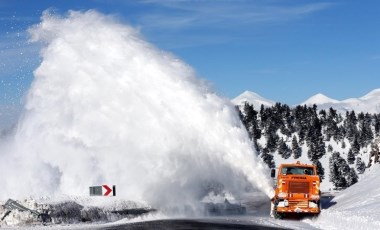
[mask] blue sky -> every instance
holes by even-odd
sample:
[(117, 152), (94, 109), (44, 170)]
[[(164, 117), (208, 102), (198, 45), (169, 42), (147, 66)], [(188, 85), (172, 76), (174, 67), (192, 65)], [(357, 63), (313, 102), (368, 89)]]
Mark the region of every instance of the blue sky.
[(253, 91), (269, 99), (290, 104), (296, 104), (319, 92), (335, 99), (341, 100), (351, 97), (359, 97), (380, 86), (380, 1), (375, 0), (361, 1), (328, 0), (324, 1), (298, 0), (149, 0), (87, 0), (83, 1), (73, 0), (0, 0), (0, 119), (6, 109), (11, 114), (21, 107), (23, 97), (33, 78), (32, 71), (39, 65), (38, 46), (27, 42), (27, 28), (38, 22), (43, 11), (49, 8), (58, 14), (64, 14), (69, 10), (82, 10), (95, 9), (102, 13), (115, 15), (119, 20), (139, 28), (145, 38), (158, 47), (173, 53), (193, 67), (201, 78), (207, 79), (222, 96), (233, 98), (246, 90)]

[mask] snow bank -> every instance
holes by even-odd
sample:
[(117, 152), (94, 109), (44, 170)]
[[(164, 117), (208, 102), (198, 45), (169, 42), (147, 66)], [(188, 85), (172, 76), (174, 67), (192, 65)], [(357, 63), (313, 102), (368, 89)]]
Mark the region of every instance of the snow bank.
[(380, 165), (375, 165), (367, 170), (365, 176), (357, 183), (343, 191), (330, 202), (332, 206), (327, 209), (324, 209), (318, 219), (309, 223), (315, 226), (324, 229), (380, 229), (380, 183), (379, 176), (380, 178)]
[(100, 201), (101, 199), (97, 197), (76, 197), (60, 196), (62, 197), (46, 198), (42, 198), (35, 200), (30, 198), (19, 201), (16, 202), (31, 210), (46, 214), (49, 218), (44, 221), (38, 216), (30, 211), (9, 210), (2, 206), (5, 202), (0, 202), (0, 226), (29, 226), (54, 225), (86, 223), (102, 223), (113, 222), (125, 219), (124, 221), (129, 221), (136, 218), (140, 220), (153, 215), (150, 213), (155, 213), (155, 210), (148, 206), (143, 204), (121, 199), (108, 199), (108, 202)]

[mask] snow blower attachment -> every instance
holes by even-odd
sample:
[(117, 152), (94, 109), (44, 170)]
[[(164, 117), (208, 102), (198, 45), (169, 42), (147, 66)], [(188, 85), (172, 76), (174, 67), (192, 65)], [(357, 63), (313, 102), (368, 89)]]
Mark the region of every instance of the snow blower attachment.
[[(298, 160), (296, 164), (281, 164), (279, 168), (275, 185), (275, 194), (272, 199), (271, 208), (271, 216), (277, 218), (283, 218), (288, 213), (300, 213), (318, 215), (321, 210), (321, 204), (320, 200), (321, 196), (320, 189), (320, 179), (317, 174), (316, 165), (301, 164)], [(275, 179), (276, 170), (272, 168), (271, 177)]]

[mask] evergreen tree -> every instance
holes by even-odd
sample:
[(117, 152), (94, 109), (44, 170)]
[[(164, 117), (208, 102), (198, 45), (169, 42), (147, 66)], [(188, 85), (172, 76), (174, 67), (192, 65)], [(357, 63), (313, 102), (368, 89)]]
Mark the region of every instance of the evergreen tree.
[(330, 176), (329, 181), (332, 182), (335, 188), (346, 188), (348, 185), (347, 181), (344, 175), (348, 174), (350, 169), (345, 160), (341, 157), (339, 152), (334, 152), (330, 158), (329, 160)]
[(302, 144), (303, 144), (306, 136), (305, 131), (305, 129), (301, 128), (301, 130), (299, 132), (299, 143)]
[[(346, 159), (336, 152), (332, 153), (329, 161), (330, 175), (330, 179), (336, 188), (344, 188), (356, 183), (357, 179), (356, 173), (361, 174), (365, 171), (365, 162), (358, 156), (362, 148), (368, 148), (369, 143), (374, 143), (374, 137), (380, 136), (380, 114), (358, 113), (356, 116), (355, 111), (346, 112), (345, 117), (332, 108), (328, 110), (317, 110), (316, 104), (311, 107), (304, 105), (291, 108), (288, 105), (277, 103), (271, 107), (264, 107), (262, 104), (258, 113), (252, 105), (247, 104), (240, 108), (239, 115), (249, 134), (256, 150), (266, 164), (270, 167), (274, 167), (273, 153), (277, 151), (283, 158), (288, 159), (292, 153), (296, 160), (302, 155), (302, 146), (306, 143), (308, 158), (318, 167), (318, 174), (324, 175), (324, 170), (319, 160), (328, 152), (334, 152), (331, 142), (331, 136), (334, 141), (341, 144), (342, 149), (345, 149), (348, 141), (350, 147)], [(372, 145), (369, 167), (373, 161), (379, 162), (380, 154), (377, 145)], [(267, 141), (264, 150), (257, 141), (263, 135)], [(286, 143), (292, 138), (291, 149)], [(280, 132), (284, 140), (279, 137)], [(350, 166), (355, 168), (355, 170), (351, 170)], [(326, 143), (329, 143), (326, 149)]]
[(295, 118), (293, 114), (292, 115), (292, 111), (288, 106), (287, 109), (285, 117), (286, 122), (285, 122), (287, 127), (290, 132), (290, 134), (292, 134), (296, 132), (295, 124), (294, 124), (295, 122)]
[(325, 177), (324, 175), (325, 173), (324, 174), (324, 169), (320, 161), (318, 160), (316, 160), (312, 163), (316, 165), (317, 169), (317, 173), (320, 177), (321, 183), (322, 181)]
[(354, 111), (348, 112), (347, 110), (346, 114), (346, 118), (344, 122), (344, 127), (346, 132), (346, 136), (351, 143), (353, 142), (356, 136), (358, 136), (358, 130), (356, 124), (357, 126), (357, 119), (356, 115)]
[(374, 143), (372, 143), (371, 148), (370, 154), (370, 158), (368, 166), (369, 168), (372, 164), (372, 161), (374, 161), (374, 163), (378, 163), (379, 161), (379, 149), (378, 144)]
[(359, 174), (363, 174), (365, 170), (365, 164), (360, 157), (357, 157), (356, 164), (356, 168)]
[(327, 114), (325, 110), (323, 109), (322, 108), (319, 112), (319, 118), (322, 124), (322, 125), (326, 123), (327, 118)]
[(302, 149), (299, 145), (296, 137), (294, 134), (292, 141), (292, 154), (293, 152), (294, 159), (299, 159), (297, 158), (301, 157), (302, 153)]
[(335, 110), (331, 108), (330, 108), (325, 122), (326, 130), (325, 128), (326, 140), (328, 141), (332, 138), (330, 137), (334, 137), (334, 140), (340, 140), (341, 138), (339, 134), (339, 130), (337, 124), (337, 114)]
[(348, 164), (353, 164), (355, 161), (355, 156), (351, 148), (348, 152), (347, 156), (347, 160)]
[(357, 136), (355, 136), (351, 147), (352, 151), (355, 156), (359, 154), (360, 150), (360, 147)]
[(275, 132), (271, 132), (266, 135), (267, 139), (267, 145), (266, 145), (267, 147), (270, 152), (275, 152), (277, 148), (277, 143), (279, 138), (277, 134)]
[(358, 177), (354, 169), (353, 168), (349, 168), (349, 172), (346, 177), (347, 185), (350, 186), (358, 182)]
[(261, 138), (261, 131), (259, 128), (259, 126), (257, 118), (257, 111), (255, 111), (253, 106), (247, 103), (244, 104), (244, 109), (243, 122), (250, 136), (253, 140), (256, 140)]
[(337, 128), (337, 132), (334, 136), (334, 140), (337, 142), (340, 141), (344, 141), (345, 134), (346, 134), (344, 126), (338, 126)]
[(364, 124), (362, 130), (362, 138), (364, 142), (363, 147), (366, 146), (371, 143), (371, 142), (374, 138), (374, 134), (373, 134), (371, 126), (372, 124), (372, 116), (367, 113), (366, 112)]
[(307, 143), (309, 147), (308, 154), (308, 158), (313, 162), (322, 158), (322, 156), (326, 154), (325, 145), (321, 131), (321, 126), (320, 122), (318, 118), (315, 118), (312, 124), (313, 124), (309, 129), (308, 134)]
[(285, 159), (288, 159), (291, 155), (292, 152), (291, 151), (284, 141), (283, 140), (282, 138), (279, 143), (278, 153)]
[(273, 159), (273, 155), (269, 153), (269, 152), (268, 148), (264, 148), (262, 151), (261, 157), (263, 161), (263, 162), (267, 164), (269, 168), (275, 168), (275, 163)]
[(373, 121), (375, 133), (378, 137), (380, 133), (380, 114), (376, 114), (372, 117), (374, 118)]

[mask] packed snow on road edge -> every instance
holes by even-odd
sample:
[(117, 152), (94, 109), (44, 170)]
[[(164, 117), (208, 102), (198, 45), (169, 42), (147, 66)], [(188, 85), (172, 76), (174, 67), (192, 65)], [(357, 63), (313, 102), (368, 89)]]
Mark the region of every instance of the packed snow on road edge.
[(380, 214), (380, 201), (378, 198), (380, 195), (380, 182), (378, 179), (380, 175), (380, 165), (375, 165), (367, 171), (365, 176), (359, 182), (343, 191), (332, 200), (329, 208), (322, 211), (318, 219), (314, 220), (305, 220), (306, 222), (310, 222), (311, 225), (322, 229), (380, 229), (380, 222), (379, 218)]

